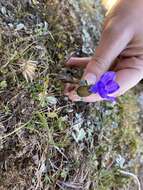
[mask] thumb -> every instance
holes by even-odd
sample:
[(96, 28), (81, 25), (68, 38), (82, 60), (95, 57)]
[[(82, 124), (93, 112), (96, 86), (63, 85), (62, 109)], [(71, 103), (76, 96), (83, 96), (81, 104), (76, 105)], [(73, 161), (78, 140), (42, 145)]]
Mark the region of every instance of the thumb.
[(96, 76), (96, 79), (99, 79), (101, 75), (105, 72), (110, 69), (111, 66), (115, 60), (127, 46), (128, 44), (131, 40), (133, 36), (133, 32), (131, 27), (123, 20), (120, 19), (119, 21), (117, 20), (113, 22), (107, 22), (106, 26), (104, 28), (98, 47), (97, 47), (95, 55), (93, 56), (91, 60), (88, 64), (85, 70), (85, 72), (83, 78), (86, 78), (86, 76), (88, 73), (93, 74)]
[(91, 72), (87, 73), (84, 74), (82, 79), (87, 81), (88, 85), (90, 85), (95, 84), (95, 83), (97, 79), (96, 75), (93, 73), (89, 73)]

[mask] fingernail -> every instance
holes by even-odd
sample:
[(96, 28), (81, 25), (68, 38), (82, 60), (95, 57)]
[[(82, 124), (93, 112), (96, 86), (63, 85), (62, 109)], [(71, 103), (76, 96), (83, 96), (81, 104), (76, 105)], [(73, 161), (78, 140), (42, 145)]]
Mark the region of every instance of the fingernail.
[(86, 80), (89, 85), (94, 84), (95, 84), (96, 80), (96, 75), (92, 73), (88, 73), (84, 76), (84, 80)]

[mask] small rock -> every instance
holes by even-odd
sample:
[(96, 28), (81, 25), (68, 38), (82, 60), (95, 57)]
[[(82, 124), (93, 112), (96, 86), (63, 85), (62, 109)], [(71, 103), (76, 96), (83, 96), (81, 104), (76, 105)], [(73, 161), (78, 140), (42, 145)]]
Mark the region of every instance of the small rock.
[(21, 30), (25, 28), (25, 25), (23, 23), (19, 23), (16, 27), (16, 28), (17, 31)]
[(119, 127), (118, 124), (119, 123), (113, 122), (112, 123), (111, 127), (115, 129)]
[(67, 112), (70, 113), (74, 112), (74, 110), (72, 109), (68, 109)]
[(124, 158), (120, 155), (118, 155), (116, 159), (116, 165), (120, 167), (121, 168), (123, 168), (125, 162), (125, 158)]
[(48, 104), (55, 105), (57, 104), (57, 98), (56, 98), (53, 96), (48, 96), (46, 99), (48, 103)]
[(3, 15), (6, 15), (6, 8), (3, 6), (2, 5), (1, 12)]
[(8, 23), (8, 25), (12, 30), (14, 27), (12, 23)]
[(64, 97), (64, 100), (67, 101), (68, 101), (68, 97)]

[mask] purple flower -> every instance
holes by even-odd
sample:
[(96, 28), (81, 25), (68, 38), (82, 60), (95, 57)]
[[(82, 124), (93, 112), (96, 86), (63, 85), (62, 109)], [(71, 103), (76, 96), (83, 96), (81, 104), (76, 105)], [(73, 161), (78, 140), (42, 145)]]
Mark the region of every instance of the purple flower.
[(93, 85), (92, 84), (89, 90), (92, 93), (98, 93), (101, 97), (105, 99), (113, 102), (114, 100), (115, 102), (115, 97), (108, 96), (108, 95), (113, 93), (117, 91), (120, 87), (116, 81), (115, 82), (116, 77), (116, 73), (111, 71), (107, 71), (109, 72), (104, 73), (101, 77), (99, 81)]

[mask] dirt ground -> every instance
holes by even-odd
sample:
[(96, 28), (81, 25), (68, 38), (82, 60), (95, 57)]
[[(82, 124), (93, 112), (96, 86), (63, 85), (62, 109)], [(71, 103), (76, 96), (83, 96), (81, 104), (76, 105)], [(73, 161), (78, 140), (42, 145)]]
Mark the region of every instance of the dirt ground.
[[(143, 133), (143, 87), (142, 83), (119, 99), (115, 105), (108, 102), (94, 103), (89, 104), (81, 102), (75, 103), (69, 101), (67, 97), (63, 95), (64, 83), (59, 79), (59, 75), (80, 78), (82, 70), (78, 70), (68, 69), (64, 67), (65, 60), (71, 53), (75, 52), (77, 56), (89, 56), (93, 54), (101, 33), (102, 25), (106, 11), (99, 0), (67, 0), (0, 0), (0, 190), (75, 190), (135, 190), (139, 188), (136, 182), (137, 176), (142, 184), (143, 178), (143, 151), (142, 147)], [(131, 178), (127, 173), (135, 175)]]

